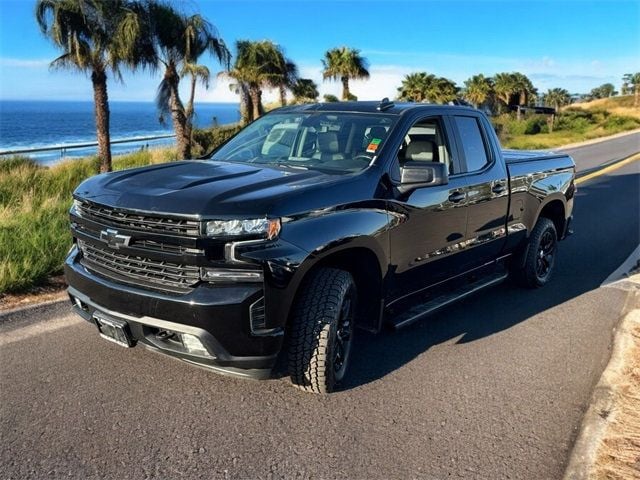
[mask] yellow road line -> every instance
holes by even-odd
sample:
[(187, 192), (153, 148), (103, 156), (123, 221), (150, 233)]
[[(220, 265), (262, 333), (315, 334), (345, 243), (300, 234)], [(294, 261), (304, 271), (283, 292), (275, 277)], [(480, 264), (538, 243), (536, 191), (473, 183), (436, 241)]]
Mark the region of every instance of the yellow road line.
[(609, 173), (618, 169), (624, 166), (640, 159), (640, 152), (624, 160), (611, 165), (579, 178), (574, 183), (579, 184), (596, 177)]

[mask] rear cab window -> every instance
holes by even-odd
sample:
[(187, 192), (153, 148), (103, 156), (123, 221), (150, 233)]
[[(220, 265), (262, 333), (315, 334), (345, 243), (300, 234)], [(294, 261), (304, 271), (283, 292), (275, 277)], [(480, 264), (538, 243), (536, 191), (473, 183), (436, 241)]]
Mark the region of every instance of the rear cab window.
[(486, 167), (491, 161), (483, 132), (478, 118), (471, 116), (466, 116), (454, 115), (453, 120), (457, 128), (465, 161), (465, 173), (470, 173), (479, 171)]

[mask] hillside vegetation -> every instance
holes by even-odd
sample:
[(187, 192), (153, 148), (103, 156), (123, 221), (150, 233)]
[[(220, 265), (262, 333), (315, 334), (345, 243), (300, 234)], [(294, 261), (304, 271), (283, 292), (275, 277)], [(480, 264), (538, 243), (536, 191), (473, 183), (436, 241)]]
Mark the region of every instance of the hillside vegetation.
[(634, 100), (633, 96), (620, 96), (574, 104), (564, 108), (556, 115), (552, 125), (550, 116), (542, 115), (534, 115), (526, 116), (520, 122), (515, 118), (515, 114), (506, 114), (495, 117), (492, 120), (505, 148), (524, 149), (546, 149), (611, 135), (625, 131), (640, 128), (640, 109), (634, 108), (633, 104)]
[[(3, 292), (20, 291), (46, 279), (50, 275), (61, 272), (65, 255), (71, 245), (67, 212), (71, 204), (73, 191), (80, 182), (96, 173), (98, 166), (98, 158), (66, 161), (50, 168), (43, 167), (26, 157), (14, 157), (9, 159), (0, 160), (0, 298)], [(142, 151), (115, 158), (113, 165), (115, 170), (119, 170), (156, 163), (161, 163), (177, 159), (172, 148)]]
[(589, 102), (576, 103), (572, 107), (588, 110), (607, 110), (610, 114), (634, 117), (640, 119), (640, 108), (634, 107), (634, 95), (625, 95), (623, 96), (617, 96), (606, 98), (593, 100)]

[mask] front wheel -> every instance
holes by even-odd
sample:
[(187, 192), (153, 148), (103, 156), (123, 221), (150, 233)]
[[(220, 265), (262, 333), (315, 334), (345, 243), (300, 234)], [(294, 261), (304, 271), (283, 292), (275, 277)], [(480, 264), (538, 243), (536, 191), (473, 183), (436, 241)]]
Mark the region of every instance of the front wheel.
[(549, 218), (541, 217), (536, 224), (530, 236), (526, 247), (523, 253), (525, 254), (524, 264), (514, 272), (517, 282), (523, 286), (530, 288), (537, 288), (545, 285), (550, 279), (554, 269), (557, 250), (557, 232), (554, 224)]
[(301, 293), (294, 306), (290, 329), (288, 358), (290, 378), (293, 384), (306, 391), (317, 393), (327, 393), (333, 391), (338, 383), (345, 377), (352, 345), (357, 294), (353, 278), (349, 272), (333, 268), (321, 268), (304, 281), (300, 288)]

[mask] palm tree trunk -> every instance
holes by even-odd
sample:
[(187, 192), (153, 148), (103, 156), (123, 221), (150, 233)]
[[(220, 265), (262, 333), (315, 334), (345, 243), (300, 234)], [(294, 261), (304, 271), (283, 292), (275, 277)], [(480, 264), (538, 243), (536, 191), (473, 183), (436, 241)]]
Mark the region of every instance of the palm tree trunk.
[(286, 97), (286, 86), (284, 85), (280, 85), (279, 88), (280, 102), (281, 106), (286, 106), (287, 102)]
[(191, 159), (191, 147), (189, 135), (189, 130), (187, 126), (187, 118), (184, 107), (180, 98), (178, 89), (179, 79), (175, 66), (170, 65), (165, 72), (165, 79), (170, 87), (170, 106), (173, 124), (176, 137), (178, 158), (183, 159)]
[(112, 170), (112, 160), (110, 146), (110, 114), (108, 102), (107, 83), (107, 78), (106, 73), (102, 70), (94, 70), (91, 75), (94, 94), (94, 104), (96, 128), (98, 147), (98, 154), (100, 165), (100, 172), (104, 173)]
[(190, 94), (186, 109), (185, 108), (186, 126), (187, 130), (186, 135), (189, 140), (190, 146), (192, 142), (193, 122), (194, 110), (194, 105), (196, 85), (197, 79), (195, 75), (191, 76)]
[(350, 96), (349, 83), (349, 77), (347, 76), (342, 76), (341, 79), (343, 87), (342, 96), (342, 100), (344, 101), (349, 100)]
[(258, 119), (261, 115), (262, 110), (261, 99), (261, 91), (259, 87), (253, 86), (249, 88), (249, 93), (252, 105), (252, 120)]
[(238, 89), (240, 96), (240, 109), (241, 121), (242, 125), (246, 125), (252, 121), (253, 110), (253, 106), (249, 92), (248, 86), (244, 83), (239, 83)]

